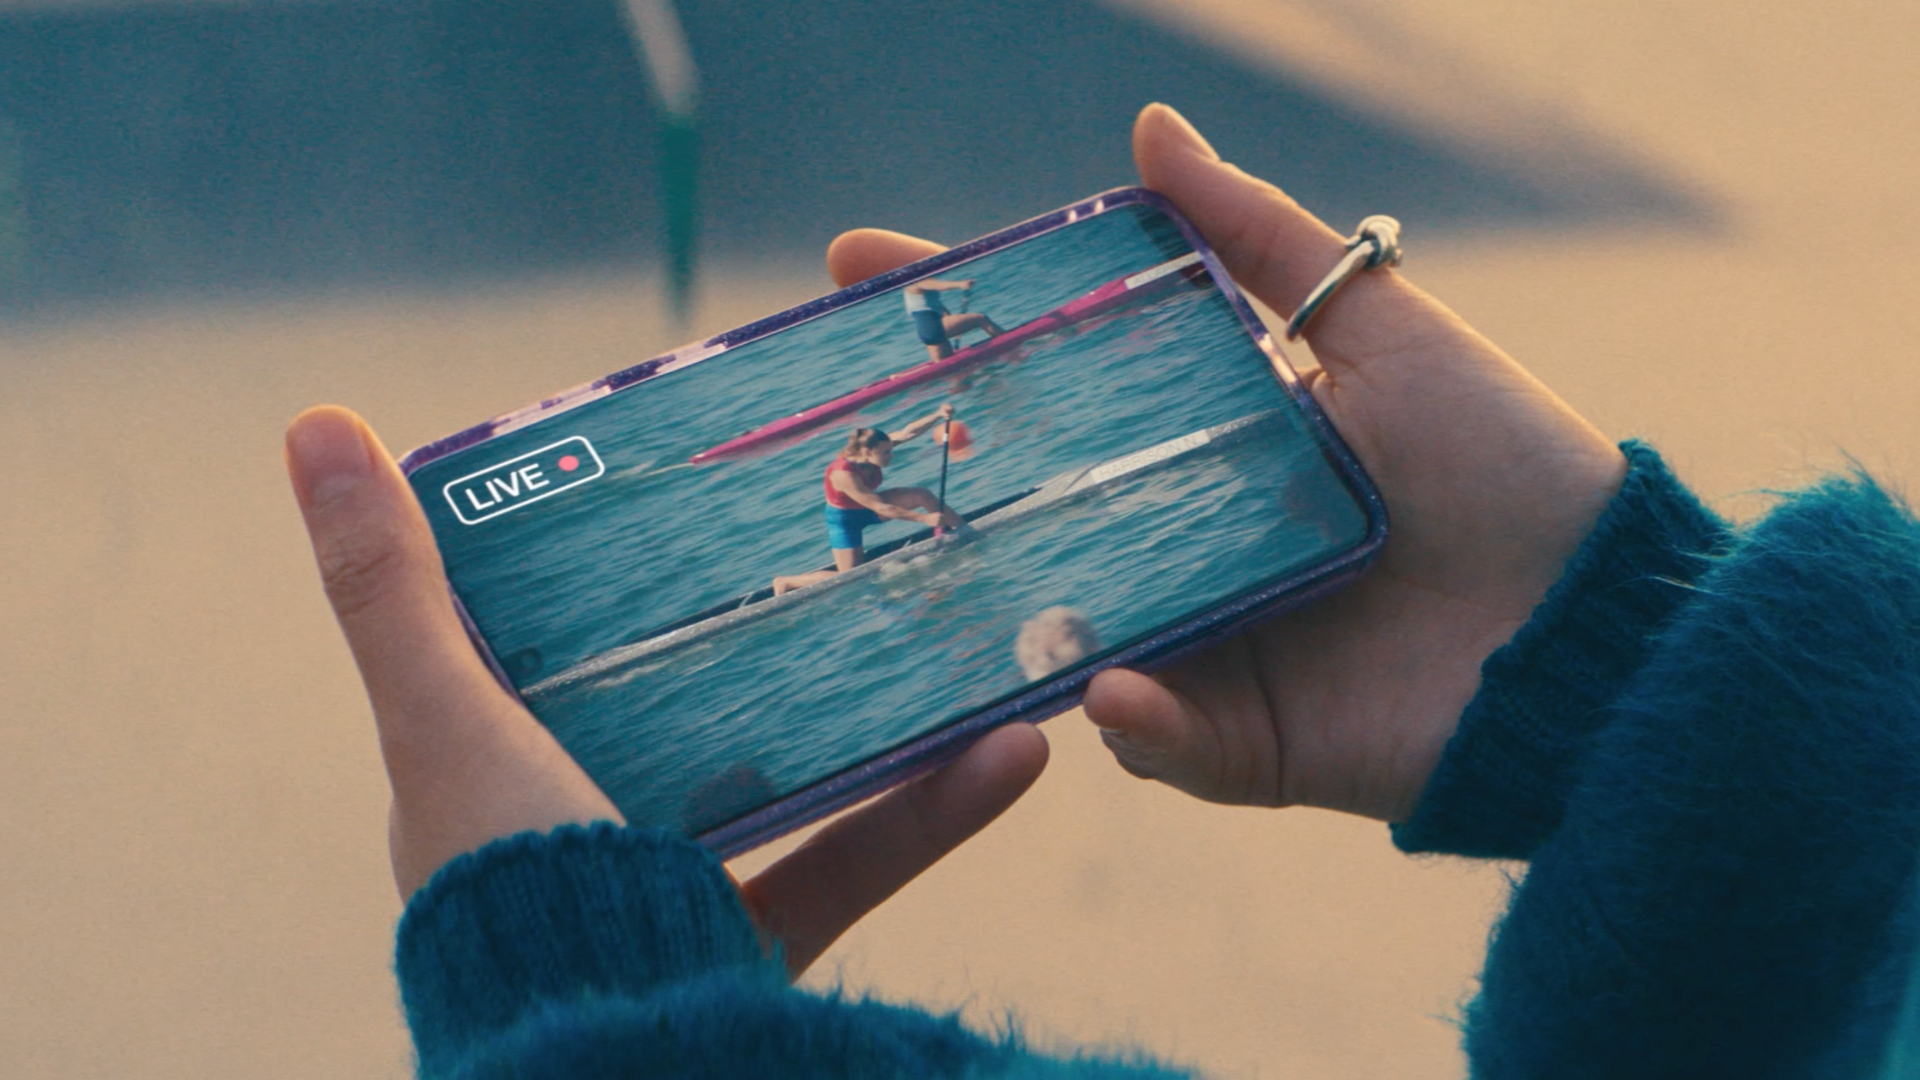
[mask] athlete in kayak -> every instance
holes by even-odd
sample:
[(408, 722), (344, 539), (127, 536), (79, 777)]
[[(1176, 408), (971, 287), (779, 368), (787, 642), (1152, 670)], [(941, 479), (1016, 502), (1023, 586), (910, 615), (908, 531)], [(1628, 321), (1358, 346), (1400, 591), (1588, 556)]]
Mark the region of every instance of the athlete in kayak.
[(965, 522), (925, 487), (880, 489), (884, 467), (890, 462), (895, 445), (916, 437), (952, 415), (953, 407), (949, 404), (893, 433), (869, 427), (853, 430), (842, 453), (829, 464), (824, 477), (825, 517), (835, 568), (773, 579), (775, 596), (822, 581), (864, 562), (863, 530), (884, 520), (911, 520), (933, 527), (960, 528)]
[(942, 360), (953, 354), (953, 340), (972, 330), (984, 330), (990, 338), (1004, 331), (983, 313), (947, 313), (939, 294), (943, 292), (970, 289), (974, 283), (972, 279), (954, 281), (923, 279), (903, 289), (906, 307), (920, 340), (927, 346), (931, 359)]

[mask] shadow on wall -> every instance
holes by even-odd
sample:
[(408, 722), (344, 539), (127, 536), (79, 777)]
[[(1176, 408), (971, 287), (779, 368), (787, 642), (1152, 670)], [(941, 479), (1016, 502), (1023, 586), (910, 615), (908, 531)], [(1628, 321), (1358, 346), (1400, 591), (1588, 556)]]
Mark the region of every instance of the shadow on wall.
[[(461, 2), (272, 4), (115, 9), (47, 7), (0, 12), (0, 310), (78, 311), (155, 295), (469, 280), (556, 268), (657, 263), (663, 227), (652, 189), (657, 119), (615, 2)], [(850, 0), (800, 6), (778, 0), (703, 0), (679, 5), (702, 76), (704, 251), (709, 257), (818, 256), (829, 237), (852, 224), (875, 224), (955, 242), (1133, 178), (1126, 131), (1139, 106), (1156, 98), (1178, 105), (1236, 162), (1271, 177), (1336, 224), (1384, 210), (1431, 229), (1502, 223), (1553, 225), (1652, 218), (1673, 225), (1707, 225), (1709, 208), (1648, 170), (1600, 155), (1600, 168), (1516, 170), (1405, 128), (1092, 0), (977, 0), (957, 6)]]

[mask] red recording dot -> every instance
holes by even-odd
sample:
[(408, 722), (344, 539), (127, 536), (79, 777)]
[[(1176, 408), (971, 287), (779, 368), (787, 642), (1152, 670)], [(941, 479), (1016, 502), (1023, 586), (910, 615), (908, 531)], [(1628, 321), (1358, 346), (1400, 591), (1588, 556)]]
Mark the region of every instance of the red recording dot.
[(559, 468), (563, 471), (570, 472), (578, 468), (580, 463), (578, 457), (571, 455), (564, 455), (559, 459), (558, 464)]

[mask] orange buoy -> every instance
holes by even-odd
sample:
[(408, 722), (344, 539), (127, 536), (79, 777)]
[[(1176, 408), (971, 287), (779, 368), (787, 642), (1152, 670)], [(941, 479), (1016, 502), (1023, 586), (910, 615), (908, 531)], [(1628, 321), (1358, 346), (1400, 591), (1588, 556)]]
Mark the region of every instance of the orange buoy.
[(964, 460), (970, 456), (974, 440), (968, 427), (963, 421), (953, 420), (936, 428), (933, 434), (933, 440), (938, 445), (946, 445), (949, 439), (949, 427), (951, 431), (951, 445), (948, 451), (955, 460)]

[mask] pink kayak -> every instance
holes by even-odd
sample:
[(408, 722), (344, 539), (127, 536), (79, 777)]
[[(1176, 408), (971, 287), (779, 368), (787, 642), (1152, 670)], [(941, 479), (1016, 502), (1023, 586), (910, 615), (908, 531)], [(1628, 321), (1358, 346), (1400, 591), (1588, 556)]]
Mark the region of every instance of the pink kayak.
[(991, 338), (939, 360), (930, 360), (883, 378), (837, 398), (760, 427), (691, 456), (691, 463), (702, 464), (736, 457), (806, 433), (856, 411), (875, 401), (938, 378), (958, 373), (1008, 353), (1018, 347), (1082, 321), (1128, 305), (1140, 303), (1178, 283), (1198, 280), (1206, 275), (1197, 253), (1191, 253), (1140, 272), (1105, 284), (1083, 296)]

